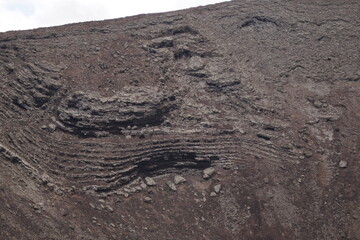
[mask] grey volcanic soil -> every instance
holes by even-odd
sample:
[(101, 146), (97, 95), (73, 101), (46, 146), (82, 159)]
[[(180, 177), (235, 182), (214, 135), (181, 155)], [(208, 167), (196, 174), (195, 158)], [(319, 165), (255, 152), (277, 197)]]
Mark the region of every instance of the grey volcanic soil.
[[(0, 34), (0, 239), (152, 239), (156, 240), (283, 239), (360, 239), (359, 166), (360, 152), (360, 6), (359, 1), (250, 1), (235, 1), (170, 13), (137, 16), (123, 19), (75, 24), (58, 27)], [(216, 172), (210, 176), (203, 176), (203, 170), (212, 166)], [(174, 184), (175, 174), (185, 178), (186, 182)], [(176, 181), (184, 180), (177, 176)]]

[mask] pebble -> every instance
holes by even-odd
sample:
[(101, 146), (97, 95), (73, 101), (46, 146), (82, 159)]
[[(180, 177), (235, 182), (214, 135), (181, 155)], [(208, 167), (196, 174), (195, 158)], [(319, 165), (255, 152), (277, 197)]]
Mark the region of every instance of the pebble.
[(186, 179), (183, 177), (179, 175), (175, 175), (174, 180), (174, 182), (176, 185), (186, 182)]
[(347, 162), (343, 160), (342, 159), (339, 163), (339, 168), (346, 168), (347, 166)]
[(223, 169), (228, 170), (232, 169), (231, 168), (229, 165), (225, 165), (224, 164)]
[(144, 200), (144, 202), (149, 203), (153, 202), (151, 201), (153, 200), (149, 197), (145, 197)]
[(155, 186), (156, 184), (155, 180), (154, 179), (150, 177), (146, 177), (145, 180), (146, 185), (149, 186)]
[(56, 125), (51, 123), (48, 125), (48, 128), (50, 132), (54, 132), (56, 129)]
[(34, 211), (35, 210), (40, 210), (40, 206), (39, 206), (35, 204), (33, 206)]
[(108, 205), (104, 207), (110, 212), (114, 212), (114, 209), (110, 206)]
[(177, 191), (177, 189), (174, 183), (172, 182), (167, 182), (167, 186), (171, 189), (169, 190), (176, 191)]
[(210, 195), (210, 197), (214, 197), (218, 195), (214, 192), (211, 192)]
[(218, 193), (216, 194), (220, 193), (221, 188), (221, 184), (217, 184), (219, 185), (215, 185), (214, 188), (215, 193)]
[(215, 173), (215, 169), (212, 167), (210, 167), (203, 170), (203, 177), (204, 179), (208, 179)]

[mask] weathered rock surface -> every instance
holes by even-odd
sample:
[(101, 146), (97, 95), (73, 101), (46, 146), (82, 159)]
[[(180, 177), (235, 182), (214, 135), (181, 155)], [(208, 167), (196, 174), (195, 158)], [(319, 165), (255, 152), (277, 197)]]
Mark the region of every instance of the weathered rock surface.
[(58, 109), (58, 117), (64, 130), (86, 136), (98, 136), (95, 134), (108, 133), (119, 133), (128, 127), (132, 129), (136, 129), (148, 126), (160, 125), (164, 120), (165, 115), (171, 110), (175, 108), (175, 96), (166, 96), (156, 88), (142, 88), (139, 87), (131, 89), (123, 89), (111, 97), (102, 97), (95, 93), (76, 92), (64, 99)]
[[(360, 39), (359, 1), (321, 0), (268, 1), (240, 0), (210, 6), (162, 14), (145, 15), (99, 22), (92, 22), (26, 31), (0, 33), (0, 239), (210, 239), (330, 239), (360, 239), (359, 176), (360, 110)], [(177, 173), (186, 179), (186, 183), (175, 187)], [(203, 180), (203, 170), (212, 167), (217, 173), (207, 174)], [(168, 189), (167, 181), (174, 184), (176, 193)], [(147, 177), (156, 179), (156, 185), (146, 182)]]

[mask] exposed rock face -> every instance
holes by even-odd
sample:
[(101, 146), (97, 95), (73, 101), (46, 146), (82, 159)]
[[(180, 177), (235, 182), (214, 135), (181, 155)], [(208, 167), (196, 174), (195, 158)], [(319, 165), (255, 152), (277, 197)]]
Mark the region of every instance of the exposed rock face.
[(89, 136), (106, 135), (106, 133), (119, 133), (127, 127), (134, 129), (141, 128), (147, 126), (154, 126), (159, 125), (164, 121), (165, 115), (175, 108), (175, 103), (176, 98), (174, 95), (170, 96), (166, 96), (159, 92), (158, 88), (139, 88), (132, 89), (124, 89), (111, 97), (102, 97), (95, 93), (76, 92), (65, 98), (58, 108), (58, 117), (64, 130), (85, 136)]
[(98, 22), (81, 23), (58, 27), (0, 34), (0, 239), (217, 239), (360, 239), (359, 179), (360, 103), (360, 26), (358, 1), (250, 1), (229, 2), (190, 10)]

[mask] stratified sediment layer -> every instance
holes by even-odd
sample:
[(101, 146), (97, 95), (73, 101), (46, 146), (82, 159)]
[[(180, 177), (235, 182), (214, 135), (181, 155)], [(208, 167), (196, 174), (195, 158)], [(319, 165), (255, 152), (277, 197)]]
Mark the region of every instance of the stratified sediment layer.
[[(70, 25), (36, 30), (0, 34), (0, 239), (275, 239), (359, 239), (359, 194), (360, 123), (359, 118), (360, 84), (360, 39), (359, 3), (354, 1), (232, 1), (216, 5), (176, 12)], [(204, 168), (211, 172), (211, 176), (203, 175)], [(183, 182), (175, 185), (174, 176)], [(146, 185), (149, 176), (155, 181)]]

